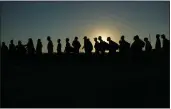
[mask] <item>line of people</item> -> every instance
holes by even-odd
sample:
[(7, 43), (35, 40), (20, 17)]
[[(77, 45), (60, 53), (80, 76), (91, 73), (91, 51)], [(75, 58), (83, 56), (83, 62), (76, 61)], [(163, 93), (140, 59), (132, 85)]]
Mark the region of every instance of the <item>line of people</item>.
[[(124, 54), (129, 52), (130, 51), (134, 53), (141, 53), (143, 48), (145, 47), (145, 51), (147, 52), (151, 52), (152, 50), (152, 46), (150, 42), (149, 40), (148, 42), (148, 38), (144, 38), (144, 41), (140, 39), (138, 35), (137, 35), (133, 37), (134, 41), (132, 44), (131, 44), (126, 41), (124, 36), (121, 36), (121, 38), (118, 45), (116, 42), (115, 42), (109, 37), (107, 37), (107, 39), (108, 43), (103, 40), (101, 36), (97, 37), (99, 38), (94, 38), (95, 44), (94, 46), (96, 55), (97, 54), (101, 54), (103, 55), (107, 49), (109, 52), (109, 54), (115, 54), (118, 49), (120, 53)], [(12, 39), (10, 42), (9, 46), (9, 50), (5, 43), (6, 42), (2, 42), (1, 51), (3, 54), (8, 54), (6, 53), (12, 54), (12, 55), (16, 53), (17, 55), (32, 54), (38, 54), (38, 55), (42, 54), (42, 48), (43, 46), (41, 40), (42, 39), (38, 39), (36, 49), (34, 47), (33, 41), (30, 37), (28, 40), (28, 43), (25, 45), (23, 45), (21, 41), (18, 41), (18, 45), (15, 46)], [(156, 51), (160, 51), (162, 50), (168, 52), (169, 52), (170, 46), (170, 41), (166, 38), (164, 34), (161, 35), (157, 34), (156, 37), (156, 42), (155, 49)], [(81, 45), (77, 37), (76, 36), (72, 43), (72, 46), (69, 41), (70, 41), (69, 38), (66, 38), (66, 44), (64, 52), (65, 53), (67, 54), (72, 53), (78, 54), (80, 49)], [(84, 45), (82, 48), (85, 52), (87, 54), (91, 54), (93, 49), (93, 45), (87, 36), (86, 36), (82, 39), (84, 39)], [(53, 49), (53, 43), (50, 36), (47, 37), (48, 44), (47, 46), (48, 54), (52, 54), (54, 52)], [(62, 53), (62, 46), (61, 41), (59, 38), (57, 41), (58, 45), (57, 46), (57, 53), (60, 54)], [(163, 40), (163, 46), (161, 47), (160, 35)]]

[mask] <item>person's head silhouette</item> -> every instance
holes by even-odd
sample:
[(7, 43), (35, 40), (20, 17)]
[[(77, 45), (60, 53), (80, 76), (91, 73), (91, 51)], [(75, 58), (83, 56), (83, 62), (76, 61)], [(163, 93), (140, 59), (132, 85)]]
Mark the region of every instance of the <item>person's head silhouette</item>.
[(87, 36), (83, 36), (85, 37), (82, 39), (86, 40), (87, 38)]
[(121, 37), (121, 40), (124, 40), (125, 36), (123, 34)]
[(49, 37), (48, 35), (47, 40), (50, 41), (51, 39), (50, 35)]
[(33, 43), (33, 42), (32, 38), (29, 38), (28, 41), (29, 43)]
[(87, 39), (87, 35), (86, 37), (85, 35), (83, 39)]
[(18, 45), (22, 45), (22, 43), (19, 39), (18, 44)]
[(5, 46), (5, 42), (2, 42), (2, 46)]
[(166, 39), (165, 34), (162, 34), (161, 37), (162, 39)]
[(69, 42), (69, 38), (66, 38), (66, 42)]
[(38, 39), (37, 42), (41, 42), (41, 39)]
[(148, 38), (144, 38), (144, 41), (147, 42), (148, 40)]
[(111, 38), (109, 37), (107, 37), (107, 41), (111, 41)]
[(101, 42), (102, 38), (101, 35), (100, 37), (99, 35), (98, 40), (100, 40)]
[(10, 43), (13, 44), (13, 40), (11, 40)]
[(78, 39), (77, 35), (75, 38), (76, 42)]
[(62, 41), (59, 39), (56, 41), (59, 43)]
[(156, 34), (156, 38), (159, 39), (160, 37), (160, 35), (158, 34)]
[(94, 41), (97, 42), (97, 38), (95, 36)]
[(139, 36), (137, 35), (135, 36), (134, 37), (135, 42), (137, 40), (139, 40)]

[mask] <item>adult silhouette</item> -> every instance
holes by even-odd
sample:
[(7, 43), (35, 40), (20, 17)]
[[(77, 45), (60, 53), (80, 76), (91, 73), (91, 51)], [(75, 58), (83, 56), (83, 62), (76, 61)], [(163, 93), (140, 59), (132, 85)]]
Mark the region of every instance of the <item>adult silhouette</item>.
[(155, 49), (156, 51), (160, 51), (161, 50), (161, 46), (160, 35), (158, 33), (156, 36), (156, 40)]
[(138, 35), (137, 35), (135, 36), (134, 37), (134, 41), (131, 46), (131, 49), (134, 54), (140, 54), (142, 51), (143, 46), (144, 48), (145, 43), (140, 39)]
[(87, 40), (88, 52), (88, 54), (91, 54), (93, 49), (93, 46), (89, 38)]
[(20, 56), (25, 54), (26, 52), (26, 50), (24, 46), (20, 40), (18, 41), (18, 45), (16, 46), (17, 54)]
[(169, 52), (170, 48), (170, 42), (163, 33), (161, 36), (161, 37), (163, 40), (163, 47), (162, 48), (164, 52)]
[(42, 54), (42, 49), (43, 45), (42, 44), (41, 39), (38, 39), (37, 41), (36, 52), (38, 55)]
[(95, 53), (98, 54), (99, 54), (100, 49), (98, 40), (96, 39), (98, 38), (94, 38), (95, 43), (94, 47), (95, 49)]
[(13, 42), (13, 40), (11, 40), (9, 46), (9, 53), (11, 56), (15, 55), (16, 51), (16, 48)]
[(78, 41), (78, 37), (75, 37), (74, 41), (73, 41), (72, 45), (74, 49), (74, 53), (78, 54), (79, 52), (79, 50), (81, 46), (80, 42)]
[(26, 43), (27, 53), (31, 55), (35, 53), (35, 50), (32, 38), (29, 38), (28, 41), (27, 45)]
[(83, 40), (84, 38), (84, 44), (83, 48), (86, 54), (87, 52), (88, 54), (88, 49), (87, 38), (88, 40), (87, 36), (84, 36)]
[(145, 44), (145, 51), (149, 53), (150, 51), (151, 53), (152, 47), (152, 46), (150, 42), (149, 43), (148, 38), (144, 38)]
[(123, 54), (127, 53), (129, 51), (130, 47), (130, 42), (129, 44), (126, 40), (125, 42), (125, 36), (122, 35), (120, 40), (119, 43), (120, 44), (119, 47), (119, 52)]
[(99, 45), (101, 54), (103, 55), (104, 54), (106, 49), (108, 49), (108, 43), (104, 41), (103, 41), (101, 36), (99, 36), (98, 39), (100, 41)]
[(47, 37), (48, 45), (47, 46), (48, 54), (52, 54), (53, 52), (53, 42), (51, 41), (51, 37), (49, 36)]
[(112, 41), (110, 37), (107, 37), (107, 41), (109, 42), (108, 48), (109, 50), (109, 54), (113, 54), (117, 52), (116, 51), (119, 47), (119, 46), (116, 42)]
[(61, 47), (62, 49), (61, 40), (59, 38), (57, 41), (58, 45), (57, 46), (57, 53), (60, 54), (61, 54)]
[(8, 53), (8, 48), (5, 43), (6, 42), (2, 42), (1, 51), (3, 56), (6, 56)]
[(87, 37), (86, 35), (83, 39), (84, 39), (84, 44), (83, 49), (84, 49), (86, 54), (91, 54), (92, 50), (93, 50), (93, 46), (91, 42)]
[(73, 49), (70, 44), (69, 42), (69, 38), (66, 38), (66, 42), (65, 53), (67, 54), (71, 53)]

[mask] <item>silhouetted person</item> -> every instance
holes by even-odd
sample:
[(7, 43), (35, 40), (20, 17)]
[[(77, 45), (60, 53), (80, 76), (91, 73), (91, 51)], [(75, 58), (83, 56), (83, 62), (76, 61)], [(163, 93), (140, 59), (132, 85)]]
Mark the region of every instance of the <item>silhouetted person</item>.
[(59, 38), (57, 41), (58, 45), (57, 46), (57, 53), (60, 54), (61, 54), (61, 47), (62, 49), (61, 40)]
[(106, 49), (108, 49), (108, 43), (107, 43), (104, 41), (103, 41), (101, 36), (99, 36), (98, 39), (100, 41), (99, 45), (101, 54), (103, 55), (104, 54)]
[(143, 46), (144, 48), (145, 43), (140, 39), (138, 35), (137, 35), (135, 36), (134, 37), (134, 41), (131, 46), (131, 49), (134, 54), (140, 54), (142, 51)]
[(89, 39), (88, 39), (86, 35), (83, 39), (84, 39), (84, 44), (83, 49), (84, 49), (86, 54), (91, 54), (92, 49), (93, 51), (93, 46)]
[(96, 39), (98, 38), (94, 38), (95, 43), (94, 47), (95, 49), (95, 53), (98, 54), (99, 54), (100, 49), (98, 40)]
[(149, 53), (150, 51), (151, 53), (152, 48), (151, 44), (148, 40), (148, 38), (144, 38), (145, 44), (145, 51)]
[(48, 53), (48, 54), (52, 54), (53, 52), (53, 42), (51, 40), (50, 36), (47, 37), (48, 43), (47, 47)]
[(15, 55), (16, 51), (16, 48), (13, 42), (13, 40), (11, 40), (9, 46), (9, 54), (11, 55)]
[(74, 41), (73, 41), (72, 45), (74, 48), (74, 53), (78, 54), (79, 52), (79, 50), (81, 46), (80, 42), (78, 41), (78, 37), (75, 37)]
[(155, 47), (156, 51), (160, 51), (161, 50), (161, 46), (160, 35), (158, 33), (156, 36), (156, 43)]
[(121, 38), (119, 42), (120, 46), (119, 47), (119, 52), (123, 54), (128, 52), (130, 48), (130, 43), (128, 43), (127, 40), (126, 42), (124, 38), (126, 37), (122, 36), (121, 37)]
[(36, 52), (38, 55), (42, 54), (42, 49), (43, 45), (42, 44), (41, 39), (38, 39), (37, 41)]
[(110, 37), (107, 37), (107, 41), (109, 42), (108, 48), (109, 50), (109, 54), (113, 54), (117, 52), (116, 51), (119, 47), (117, 43), (113, 41), (112, 41)]
[(70, 53), (71, 53), (73, 49), (70, 44), (69, 42), (69, 38), (66, 38), (66, 42), (65, 53), (69, 54)]
[(20, 56), (25, 54), (26, 52), (26, 50), (24, 46), (21, 41), (18, 41), (18, 45), (16, 46), (17, 54)]
[(88, 45), (87, 40), (87, 36), (84, 36), (83, 40), (84, 38), (84, 44), (83, 48), (85, 51), (85, 53), (88, 53)]
[(163, 47), (162, 48), (164, 52), (169, 52), (170, 48), (170, 41), (166, 38), (164, 34), (162, 34), (161, 37), (163, 40)]
[(90, 40), (89, 39), (88, 37), (87, 42), (88, 50), (88, 54), (91, 54), (93, 49), (93, 46)]
[(35, 52), (34, 43), (33, 45), (33, 41), (30, 37), (28, 40), (28, 43), (26, 45), (27, 49), (27, 53), (31, 55), (33, 55)]
[(2, 42), (1, 51), (3, 56), (6, 56), (8, 53), (8, 48), (5, 43), (6, 42)]

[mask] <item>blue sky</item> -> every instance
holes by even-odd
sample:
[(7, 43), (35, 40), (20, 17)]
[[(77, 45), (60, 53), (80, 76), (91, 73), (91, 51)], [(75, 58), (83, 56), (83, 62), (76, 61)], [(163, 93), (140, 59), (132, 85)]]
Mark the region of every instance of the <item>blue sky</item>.
[(46, 48), (47, 44), (46, 36), (51, 36), (54, 44), (54, 50), (56, 53), (57, 40), (59, 37), (62, 41), (62, 47), (64, 50), (65, 44), (65, 38), (70, 38), (71, 44), (75, 36), (78, 36), (80, 41), (83, 47), (83, 38), (85, 35), (89, 37), (93, 44), (94, 43), (93, 38), (101, 35), (106, 41), (106, 37), (110, 36), (114, 41), (118, 42), (121, 35), (125, 35), (126, 39), (131, 43), (133, 42), (133, 36), (138, 34), (142, 39), (151, 35), (151, 42), (154, 47), (155, 41), (155, 34), (166, 34), (166, 37), (169, 38), (170, 32), (170, 5), (169, 1), (136, 1), (132, 2), (124, 1), (97, 2), (85, 1), (67, 1), (57, 1), (55, 2), (3, 2), (1, 13), (1, 39), (8, 44), (12, 38), (16, 44), (19, 39), (25, 44), (30, 36), (34, 41), (35, 46), (38, 38), (42, 39), (43, 45), (43, 51), (47, 52)]

